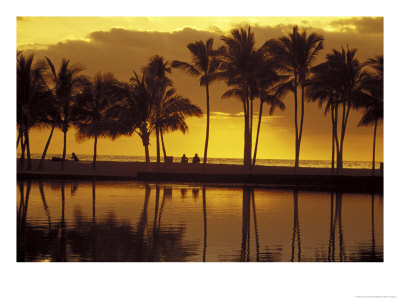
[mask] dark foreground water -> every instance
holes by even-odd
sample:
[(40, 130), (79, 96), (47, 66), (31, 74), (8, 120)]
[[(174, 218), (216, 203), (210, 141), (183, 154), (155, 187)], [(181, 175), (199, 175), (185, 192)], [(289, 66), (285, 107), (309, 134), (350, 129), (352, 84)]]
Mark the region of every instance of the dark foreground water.
[(264, 262), (317, 261), (383, 261), (383, 199), (381, 195), (312, 192), (253, 188), (249, 187), (206, 186), (194, 184), (160, 184), (136, 182), (117, 182), (59, 181), (29, 182), (18, 181), (17, 186), (17, 261), (111, 261), (115, 262), (136, 261), (170, 261), (174, 262), (187, 261), (260, 261)]

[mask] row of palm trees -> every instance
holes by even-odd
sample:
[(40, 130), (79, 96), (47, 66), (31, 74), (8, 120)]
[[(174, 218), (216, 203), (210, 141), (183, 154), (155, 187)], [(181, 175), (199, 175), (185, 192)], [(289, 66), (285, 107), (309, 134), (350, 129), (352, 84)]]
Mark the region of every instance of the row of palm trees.
[[(70, 125), (77, 126), (79, 138), (95, 138), (93, 168), (95, 166), (97, 138), (101, 136), (114, 137), (136, 133), (141, 137), (146, 155), (146, 162), (149, 162), (149, 138), (152, 133), (156, 135), (157, 162), (160, 162), (160, 139), (166, 157), (163, 135), (167, 132), (175, 130), (187, 131), (186, 116), (201, 116), (201, 110), (188, 99), (176, 94), (172, 81), (168, 77), (174, 67), (198, 78), (206, 93), (206, 132), (203, 163), (207, 164), (210, 124), (210, 85), (217, 80), (224, 80), (229, 88), (221, 98), (235, 97), (242, 102), (244, 115), (244, 148), (243, 163), (247, 166), (255, 165), (264, 103), (270, 105), (268, 114), (272, 115), (277, 108), (284, 110), (285, 106), (281, 99), (288, 93), (292, 93), (294, 100), (295, 156), (295, 172), (299, 166), (300, 151), (305, 115), (305, 101), (318, 101), (321, 107), (325, 103), (325, 114), (330, 113), (332, 126), (332, 173), (336, 163), (337, 173), (341, 174), (343, 167), (343, 146), (349, 114), (352, 109), (364, 109), (364, 114), (359, 125), (374, 125), (373, 160), (373, 172), (375, 168), (376, 125), (383, 119), (383, 56), (378, 56), (361, 64), (356, 57), (356, 49), (333, 50), (325, 56), (327, 60), (313, 67), (313, 62), (324, 46), (324, 39), (320, 34), (301, 32), (296, 25), (289, 35), (266, 41), (260, 48), (256, 49), (254, 35), (250, 27), (234, 29), (221, 38), (225, 44), (217, 49), (213, 48), (213, 39), (191, 43), (186, 46), (191, 54), (191, 62), (174, 60), (170, 63), (158, 55), (152, 57), (140, 74), (136, 73), (127, 83), (118, 82), (111, 73), (97, 74), (91, 81), (79, 74), (84, 68), (79, 65), (70, 66), (68, 60), (64, 59), (57, 73), (49, 57), (32, 67), (33, 55), (26, 57), (19, 52), (17, 62), (17, 117), (22, 156), (26, 148), (29, 166), (30, 162), (29, 145), (29, 128), (45, 124), (52, 126), (49, 143), (55, 126), (61, 128), (64, 134), (63, 160), (66, 152), (66, 134)], [(253, 128), (254, 102), (257, 98), (260, 102), (256, 140), (253, 148)], [(42, 162), (48, 148), (46, 144)]]
[(144, 67), (141, 74), (134, 73), (133, 77), (127, 82), (118, 82), (112, 73), (98, 73), (91, 79), (79, 73), (84, 69), (82, 65), (70, 65), (69, 60), (63, 59), (58, 72), (50, 59), (40, 60), (33, 66), (33, 54), (27, 57), (18, 52), (17, 57), (17, 123), (19, 134), (17, 145), (21, 146), (22, 152), (21, 156), (22, 166), (26, 148), (29, 169), (31, 167), (29, 145), (29, 130), (35, 126), (51, 126), (51, 130), (38, 167), (42, 167), (55, 127), (60, 128), (64, 135), (63, 152), (61, 165), (63, 169), (66, 154), (67, 134), (69, 128), (74, 125), (77, 130), (76, 139), (80, 141), (89, 138), (94, 138), (93, 168), (96, 168), (97, 141), (98, 137), (108, 137), (115, 138), (121, 135), (131, 135), (136, 132), (141, 138), (145, 148), (146, 162), (150, 162), (149, 153), (149, 137), (155, 131), (157, 139), (157, 162), (160, 162), (160, 155), (159, 138), (161, 137), (165, 157), (166, 155), (163, 139), (163, 134), (169, 131), (180, 130), (184, 133), (189, 129), (184, 119), (189, 116), (202, 116), (201, 108), (191, 103), (189, 99), (177, 94), (172, 82), (166, 75), (170, 70), (168, 62), (159, 56), (152, 57), (148, 65)]

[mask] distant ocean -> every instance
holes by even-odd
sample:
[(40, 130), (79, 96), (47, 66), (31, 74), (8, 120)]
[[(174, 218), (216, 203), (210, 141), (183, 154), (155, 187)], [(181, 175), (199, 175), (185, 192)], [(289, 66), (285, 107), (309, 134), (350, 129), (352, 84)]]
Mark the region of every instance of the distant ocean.
[[(133, 162), (145, 162), (145, 156), (128, 156), (106, 155), (97, 155), (97, 161), (110, 161)], [(256, 164), (264, 166), (277, 166), (294, 167), (294, 160), (282, 159), (257, 159)], [(331, 168), (331, 160), (300, 160), (300, 167), (323, 168)], [(206, 160), (211, 164), (228, 164), (239, 165), (243, 164), (243, 159), (239, 158), (209, 158)], [(344, 161), (344, 168), (367, 169), (372, 169), (372, 162), (360, 161)], [(77, 154), (79, 159), (82, 161), (92, 161), (94, 155)], [(41, 159), (41, 154), (36, 153), (32, 153), (31, 156), (34, 159)], [(54, 156), (62, 156), (59, 154), (47, 154), (46, 158), (49, 159)], [(174, 157), (173, 162), (180, 162), (180, 157)], [(151, 163), (156, 161), (155, 155), (150, 157)], [(380, 162), (376, 162), (376, 168), (380, 168)], [(66, 158), (71, 159), (70, 154)], [(189, 157), (189, 162), (191, 162), (191, 157)], [(163, 160), (163, 155), (160, 159)]]

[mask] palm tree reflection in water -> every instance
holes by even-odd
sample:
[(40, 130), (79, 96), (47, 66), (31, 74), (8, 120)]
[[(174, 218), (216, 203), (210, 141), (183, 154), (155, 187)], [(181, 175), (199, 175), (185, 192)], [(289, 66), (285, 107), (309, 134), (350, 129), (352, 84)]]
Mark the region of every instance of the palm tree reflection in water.
[(25, 230), (27, 214), (28, 207), (28, 203), (31, 187), (31, 181), (27, 181), (27, 189), (24, 197), (24, 182), (19, 182), (20, 196), (20, 203), (18, 211), (17, 220), (17, 235), (18, 233), (17, 242), (17, 261), (23, 261), (25, 256), (26, 249), (25, 248)]
[(203, 262), (206, 262), (206, 257), (207, 239), (207, 222), (206, 203), (206, 188), (204, 185), (202, 189), (203, 203), (203, 216), (204, 232), (204, 236), (203, 241), (204, 239), (203, 246)]
[[(96, 204), (96, 189), (100, 184), (93, 181), (86, 185), (89, 206), (72, 204), (68, 190), (73, 184), (76, 191), (77, 184), (58, 181), (32, 183), (28, 181), (18, 181), (17, 232), (17, 261), (172, 261), (201, 260), (205, 262), (210, 255), (209, 238), (209, 221), (207, 217), (207, 188), (212, 192), (212, 187), (202, 186), (202, 205), (198, 206), (197, 212), (203, 215), (203, 243), (188, 240), (189, 236), (185, 234), (186, 224), (177, 224), (175, 219), (165, 215), (166, 209), (174, 214), (173, 187), (145, 184), (139, 193), (143, 193), (144, 201), (137, 211), (137, 218), (121, 219), (112, 208), (106, 214), (100, 213)], [(379, 222), (377, 227), (375, 223), (375, 195), (371, 194), (369, 239), (354, 246), (351, 240), (347, 239), (348, 247), (346, 256), (342, 216), (342, 193), (332, 192), (330, 202), (330, 220), (329, 241), (316, 259), (318, 261), (384, 261)], [(259, 229), (268, 230), (264, 226), (258, 228), (255, 199), (255, 189), (250, 187), (242, 187), (242, 226), (240, 251), (237, 243), (233, 253), (219, 255), (217, 261), (282, 261), (283, 246), (266, 241), (260, 242), (260, 237), (267, 237), (266, 232), (260, 233)], [(291, 239), (285, 240), (289, 250), (290, 261), (306, 261), (301, 243), (299, 216), (298, 191), (293, 191), (293, 233)], [(46, 190), (51, 187), (57, 196), (49, 201), (46, 197)], [(148, 211), (151, 203), (154, 203), (154, 220), (149, 220)], [(250, 251), (252, 225), (254, 228), (254, 250)], [(197, 193), (193, 192), (197, 188), (192, 188), (193, 201), (196, 201)], [(87, 206), (87, 216), (79, 210)], [(41, 220), (38, 214), (38, 208), (43, 210)], [(73, 207), (72, 219), (67, 211)], [(264, 208), (266, 198), (259, 203)], [(30, 202), (30, 214), (28, 219), (28, 202)], [(155, 195), (151, 197), (151, 189), (155, 189)], [(59, 216), (57, 221), (53, 218), (55, 214)], [(265, 212), (261, 219), (265, 223)], [(35, 193), (29, 199), (32, 189)], [(303, 201), (305, 208), (307, 208), (307, 201)], [(171, 209), (167, 204), (171, 200)], [(180, 197), (179, 187), (176, 191)], [(58, 213), (51, 209), (56, 208)]]
[[(28, 201), (32, 183), (18, 182), (21, 198), (17, 212), (17, 223), (18, 233), (17, 256), (18, 261), (136, 261), (185, 261), (197, 253), (197, 243), (184, 240), (185, 224), (161, 226), (162, 215), (167, 200), (172, 194), (172, 189), (168, 188), (164, 189), (163, 199), (160, 207), (160, 186), (156, 186), (155, 216), (153, 228), (149, 228), (148, 213), (151, 189), (150, 185), (145, 185), (144, 205), (136, 224), (132, 226), (129, 221), (120, 220), (116, 219), (114, 212), (110, 211), (107, 215), (99, 220), (96, 214), (96, 182), (91, 182), (92, 197), (91, 217), (87, 218), (82, 214), (79, 206), (74, 207), (74, 217), (71, 221), (66, 213), (68, 206), (64, 182), (53, 183), (52, 189), (57, 185), (61, 193), (61, 216), (57, 226), (53, 225), (51, 230), (38, 226), (27, 220)], [(45, 196), (46, 190), (41, 182), (38, 187), (41, 192), (43, 205), (46, 211), (47, 204)], [(50, 211), (46, 213), (50, 228), (51, 225)], [(24, 187), (27, 183), (27, 190), (24, 196)]]
[(241, 246), (240, 261), (244, 262), (248, 262), (251, 260), (250, 253), (250, 240), (251, 217), (251, 205), (252, 207), (253, 214), (255, 235), (256, 249), (256, 261), (260, 261), (260, 249), (259, 244), (257, 222), (256, 217), (256, 213), (254, 192), (254, 188), (244, 187), (243, 190), (242, 218), (242, 241)]
[(371, 248), (371, 253), (374, 258), (376, 256), (375, 247), (375, 233), (374, 210), (374, 196), (375, 196), (372, 192), (371, 199), (371, 241), (372, 239)]
[(298, 260), (296, 261), (300, 262), (301, 260), (301, 248), (300, 229), (299, 225), (298, 208), (298, 191), (296, 190), (292, 193), (294, 193), (294, 214), (293, 229), (292, 242), (291, 246), (292, 250), (291, 258), (291, 262), (294, 262), (295, 258), (295, 241), (297, 237), (298, 254), (297, 256)]
[[(336, 262), (335, 254), (336, 256), (336, 231), (338, 231), (339, 237), (339, 261), (341, 262), (345, 261), (344, 242), (342, 223), (342, 193), (338, 192), (331, 192), (331, 203), (330, 226), (330, 238), (328, 246), (328, 261), (332, 262)], [(334, 206), (335, 201), (335, 215), (333, 214)], [(336, 195), (336, 200), (335, 198)]]
[(49, 228), (49, 232), (51, 232), (51, 222), (50, 211), (49, 211), (45, 196), (43, 188), (43, 182), (41, 181), (39, 181), (39, 188), (42, 200), (43, 205), (48, 219)]

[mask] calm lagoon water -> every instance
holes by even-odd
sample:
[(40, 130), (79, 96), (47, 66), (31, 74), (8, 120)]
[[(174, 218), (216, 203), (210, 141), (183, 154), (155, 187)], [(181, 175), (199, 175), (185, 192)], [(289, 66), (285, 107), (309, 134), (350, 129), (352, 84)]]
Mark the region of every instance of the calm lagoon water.
[(258, 261), (263, 262), (318, 261), (383, 261), (383, 195), (312, 192), (236, 186), (232, 187), (191, 184), (161, 184), (137, 182), (43, 181), (17, 181), (17, 261), (130, 262), (128, 261), (159, 262), (165, 261), (214, 262)]

